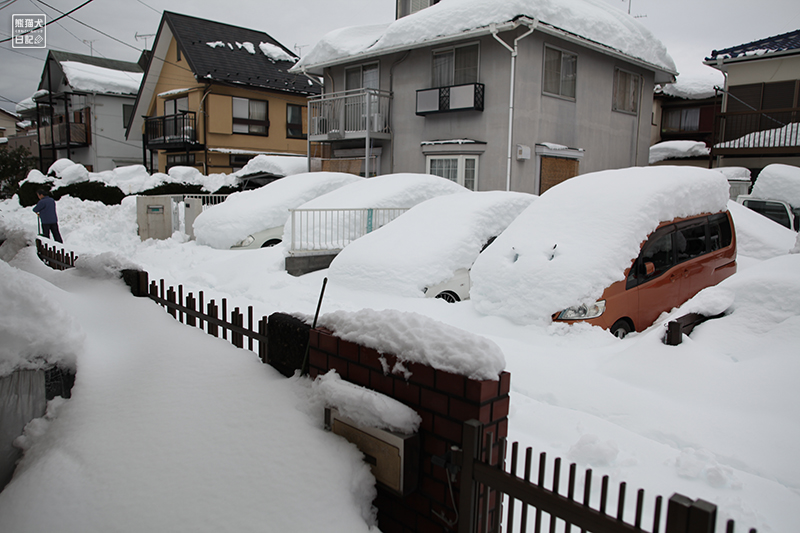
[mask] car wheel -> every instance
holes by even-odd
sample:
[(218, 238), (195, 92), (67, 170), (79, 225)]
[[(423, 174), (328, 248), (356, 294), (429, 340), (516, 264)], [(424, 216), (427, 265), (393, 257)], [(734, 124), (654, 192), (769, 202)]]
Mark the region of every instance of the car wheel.
[(264, 248), (268, 247), (272, 247), (282, 242), (280, 239), (271, 239), (263, 243), (261, 247)]
[(435, 298), (444, 300), (449, 303), (453, 303), (461, 301), (460, 299), (454, 292), (450, 291), (445, 291), (438, 294)]
[(611, 327), (610, 332), (615, 336), (621, 339), (633, 331), (633, 329), (628, 321), (624, 319), (620, 319)]

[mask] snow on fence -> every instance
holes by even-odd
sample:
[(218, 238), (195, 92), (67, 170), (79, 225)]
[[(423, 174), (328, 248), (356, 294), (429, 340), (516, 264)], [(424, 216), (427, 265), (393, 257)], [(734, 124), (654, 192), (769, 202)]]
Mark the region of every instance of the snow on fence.
[(406, 212), (409, 208), (361, 208), (357, 209), (334, 208), (330, 209), (290, 209), (291, 234), (290, 253), (294, 255), (310, 254), (325, 252), (338, 252), (354, 240), (381, 227)]

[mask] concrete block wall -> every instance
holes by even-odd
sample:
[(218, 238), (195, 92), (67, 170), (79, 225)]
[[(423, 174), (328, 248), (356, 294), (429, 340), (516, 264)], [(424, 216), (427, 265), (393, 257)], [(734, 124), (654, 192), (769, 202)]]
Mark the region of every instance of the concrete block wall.
[[(454, 504), (449, 491), (445, 469), (432, 464), (432, 457), (445, 455), (452, 446), (462, 447), (462, 423), (475, 418), (484, 425), (484, 436), (492, 432), (495, 440), (507, 436), (509, 404), (510, 374), (504, 371), (498, 380), (476, 380), (416, 363), (398, 363), (397, 356), (390, 354), (380, 354), (375, 350), (340, 339), (327, 330), (319, 328), (310, 332), (309, 373), (312, 379), (333, 369), (346, 381), (377, 391), (395, 399), (416, 410), (422, 419), (419, 432), (420, 444), (419, 484), (416, 491), (403, 498), (378, 488), (378, 497), (374, 503), (378, 510), (379, 527), (383, 533), (438, 532), (453, 531), (434, 512), (441, 514), (451, 521), (455, 518)], [(453, 485), (454, 496), (457, 503), (460, 477)]]

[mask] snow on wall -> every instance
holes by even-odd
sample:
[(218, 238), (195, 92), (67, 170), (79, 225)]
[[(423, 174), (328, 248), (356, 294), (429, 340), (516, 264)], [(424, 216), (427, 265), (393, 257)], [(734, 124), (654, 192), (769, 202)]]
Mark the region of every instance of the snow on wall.
[(61, 66), (69, 84), (73, 89), (92, 92), (122, 94), (137, 94), (144, 73), (122, 71), (71, 61), (62, 61)]
[[(401, 366), (403, 362), (415, 362), (438, 369), (480, 380), (488, 379), (497, 380), (505, 365), (505, 358), (499, 347), (491, 340), (434, 320), (420, 314), (389, 309), (384, 310), (363, 309), (355, 312), (338, 311), (320, 316), (317, 325), (333, 332), (340, 338), (381, 352), (396, 355)], [(384, 370), (403, 373), (402, 367)]]
[(800, 207), (800, 168), (793, 166), (781, 164), (771, 164), (766, 167), (759, 173), (752, 190), (752, 195), (756, 197), (782, 200), (788, 203), (794, 207)]
[(330, 266), (329, 275), (332, 283), (360, 290), (370, 290), (422, 297), (424, 287), (448, 280), (457, 269), (470, 267), (488, 240), (500, 234), (536, 197), (528, 194), (499, 191), (489, 191), (440, 196), (420, 203), (392, 222), (352, 242), (338, 254)]
[(395, 21), (381, 32), (378, 26), (344, 28), (325, 35), (315, 47), (294, 68), (307, 67), (345, 58), (358, 53), (376, 53), (385, 50), (422, 45), (426, 42), (480, 28), (488, 28), (490, 24), (500, 24), (511, 21), (522, 15), (620, 51), (629, 56), (641, 59), (670, 71), (675, 71), (675, 65), (662, 43), (646, 28), (632, 17), (600, 0), (443, 0), (437, 4)]
[(726, 210), (728, 198), (728, 182), (722, 174), (713, 170), (690, 167), (657, 166), (631, 168), (590, 173), (572, 178), (548, 190), (519, 216), (476, 260), (471, 272), (472, 284), (471, 298), (477, 310), (483, 314), (498, 315), (519, 323), (548, 322), (552, 314), (570, 306), (594, 302), (611, 283), (624, 279), (623, 272), (638, 255), (641, 243), (661, 222), (705, 212), (713, 213)]

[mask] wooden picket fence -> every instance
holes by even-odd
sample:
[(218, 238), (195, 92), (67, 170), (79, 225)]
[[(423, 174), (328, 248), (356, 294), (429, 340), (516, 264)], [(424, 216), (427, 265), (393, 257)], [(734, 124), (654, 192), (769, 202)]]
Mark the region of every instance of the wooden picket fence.
[(55, 246), (50, 246), (37, 237), (36, 242), (38, 257), (48, 266), (57, 270), (65, 270), (69, 268), (73, 268), (78, 257), (71, 251), (67, 253), (63, 247), (57, 250)]

